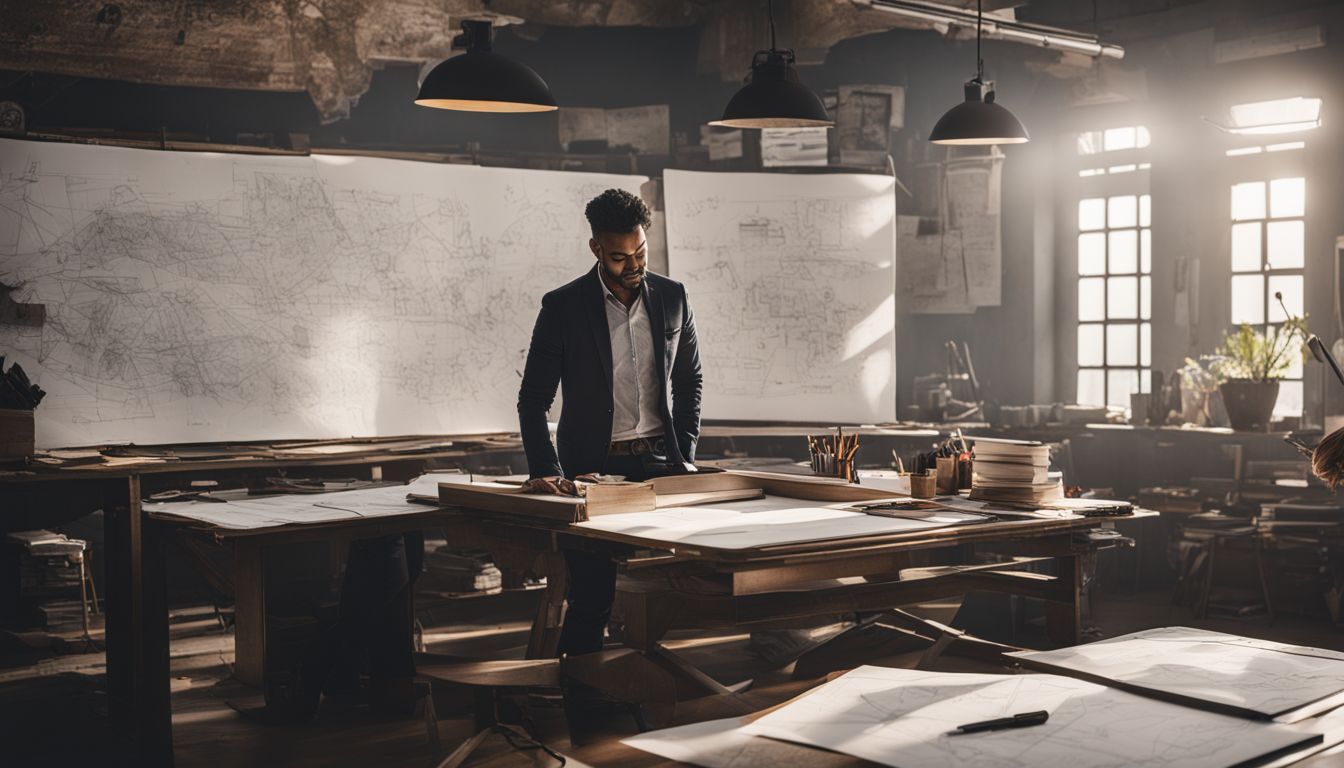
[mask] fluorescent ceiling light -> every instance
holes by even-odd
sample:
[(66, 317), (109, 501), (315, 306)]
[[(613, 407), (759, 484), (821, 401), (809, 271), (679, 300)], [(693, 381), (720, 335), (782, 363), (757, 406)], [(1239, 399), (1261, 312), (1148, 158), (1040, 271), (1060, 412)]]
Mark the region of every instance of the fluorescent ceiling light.
[(1321, 98), (1294, 97), (1283, 99), (1245, 103), (1232, 106), (1229, 111), (1227, 124), (1207, 118), (1203, 118), (1225, 132), (1243, 135), (1256, 135), (1290, 133), (1315, 129), (1321, 125), (1320, 114)]

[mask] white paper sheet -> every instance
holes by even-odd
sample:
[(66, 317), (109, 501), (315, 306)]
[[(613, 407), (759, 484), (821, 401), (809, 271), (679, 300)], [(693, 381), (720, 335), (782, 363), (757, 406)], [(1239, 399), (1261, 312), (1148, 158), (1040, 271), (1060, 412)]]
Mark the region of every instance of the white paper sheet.
[(272, 527), (355, 520), (359, 518), (422, 513), (429, 509), (425, 505), (408, 503), (406, 497), (409, 486), (397, 485), (318, 494), (283, 494), (219, 501), (147, 502), (142, 505), (145, 511), (153, 515), (189, 520), (229, 530), (253, 530)]
[[(857, 669), (741, 729), (743, 733), (814, 745), (890, 766), (932, 768), (1110, 768), (1121, 766), (1164, 766), (1172, 768), (1226, 768), (1315, 738), (1282, 725), (1251, 721), (1155, 701), (1083, 681), (1052, 675), (1011, 676), (940, 673), (864, 666)], [(1048, 722), (1039, 726), (949, 736), (958, 725), (1043, 709), (1051, 713)]]
[(36, 415), (37, 447), (114, 442), (154, 443), (516, 431), (516, 389), (542, 294), (583, 274), (592, 264), (584, 205), (607, 187), (638, 193), (645, 177), (478, 167), (347, 156), (278, 157), (159, 151), (0, 139), (0, 282), (20, 286), (13, 300), (46, 305), (42, 329), (0, 324), (0, 350), (49, 393)]
[(707, 418), (758, 420), (804, 419), (863, 423), (895, 420), (895, 206), (892, 177), (851, 174), (812, 175), (703, 173), (668, 170), (664, 175), (670, 276), (685, 283), (695, 315), (706, 384), (701, 415)]
[(438, 487), (440, 483), (458, 481), (469, 482), (471, 476), (467, 474), (449, 473), (436, 473), (432, 472), (420, 476), (411, 481), (404, 489), (406, 494), (438, 498), (439, 492)]
[(621, 740), (627, 745), (671, 760), (709, 768), (757, 768), (767, 764), (778, 768), (815, 768), (819, 753), (769, 739), (752, 736), (739, 730), (741, 718), (727, 718), (643, 733)]
[(1069, 648), (1051, 651), (1010, 654), (1035, 662), (1088, 675), (1129, 685), (1246, 709), (1272, 718), (1344, 692), (1344, 653), (1278, 643), (1183, 627), (1171, 627), (1150, 630)]
[(871, 535), (900, 533), (949, 527), (953, 525), (981, 522), (983, 518), (951, 511), (943, 512), (921, 520), (885, 517), (846, 510), (846, 504), (814, 505), (785, 497), (767, 496), (757, 500), (601, 516), (576, 525), (581, 527), (642, 538), (689, 548), (745, 549)]
[(1310, 755), (1322, 753), (1344, 744), (1344, 708), (1339, 708), (1314, 718), (1285, 727), (1307, 733), (1321, 734), (1323, 738), (1321, 743), (1288, 753), (1267, 763), (1257, 764), (1257, 768), (1283, 768), (1303, 760)]

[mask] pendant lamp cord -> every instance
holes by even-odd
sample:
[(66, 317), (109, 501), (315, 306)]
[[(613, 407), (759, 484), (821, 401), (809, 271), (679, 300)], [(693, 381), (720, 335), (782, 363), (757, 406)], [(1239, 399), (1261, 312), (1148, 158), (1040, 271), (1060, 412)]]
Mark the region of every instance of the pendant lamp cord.
[(768, 0), (767, 4), (770, 34), (770, 50), (772, 51), (776, 50), (776, 36), (775, 23), (773, 13), (773, 5), (772, 0)]
[(982, 0), (977, 0), (977, 82), (983, 83), (983, 60), (981, 54), (981, 42), (983, 17)]

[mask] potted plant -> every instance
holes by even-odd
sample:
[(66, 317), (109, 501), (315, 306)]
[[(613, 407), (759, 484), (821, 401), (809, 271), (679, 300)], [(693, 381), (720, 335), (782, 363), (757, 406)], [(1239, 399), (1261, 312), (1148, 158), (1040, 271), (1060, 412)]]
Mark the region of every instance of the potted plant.
[(1226, 411), (1223, 405), (1219, 388), (1226, 377), (1222, 372), (1225, 358), (1213, 355), (1201, 355), (1198, 359), (1186, 358), (1185, 365), (1179, 371), (1181, 378), (1181, 421), (1198, 426), (1225, 427), (1229, 424)]
[(1274, 406), (1277, 400), (1280, 380), (1290, 367), (1295, 355), (1302, 355), (1302, 344), (1307, 335), (1306, 318), (1291, 317), (1281, 325), (1261, 331), (1248, 324), (1242, 324), (1234, 333), (1226, 334), (1217, 354), (1222, 359), (1216, 370), (1222, 379), (1219, 388), (1232, 428), (1245, 431), (1268, 431)]

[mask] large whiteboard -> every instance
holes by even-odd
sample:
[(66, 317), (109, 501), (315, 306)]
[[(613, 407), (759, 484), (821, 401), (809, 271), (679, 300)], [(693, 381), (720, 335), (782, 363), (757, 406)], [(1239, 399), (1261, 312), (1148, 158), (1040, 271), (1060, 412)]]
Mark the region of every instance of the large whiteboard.
[(586, 201), (610, 186), (638, 193), (643, 177), (485, 168), (342, 156), (278, 157), (169, 152), (0, 140), (0, 282), (20, 286), (13, 299), (47, 305), (42, 329), (0, 325), (0, 351), (50, 393), (37, 410), (39, 447), (126, 441), (141, 443), (474, 432), (517, 429), (516, 399), (525, 353), (542, 294), (585, 272), (592, 263), (583, 211)]
[(895, 227), (894, 182), (891, 177), (853, 174), (802, 175), (697, 173), (668, 170), (664, 178), (670, 275), (686, 284), (695, 315), (705, 376), (703, 414), (705, 418), (786, 421), (882, 422), (895, 420)]

